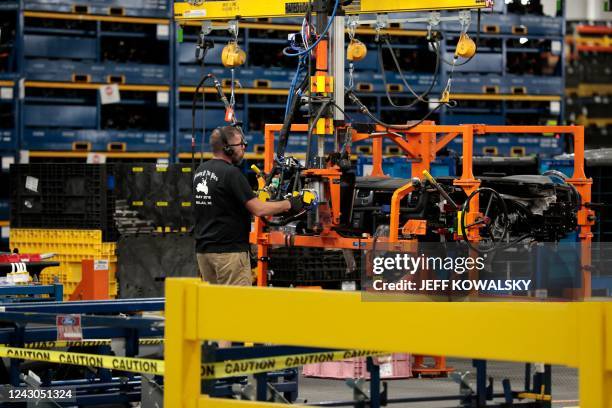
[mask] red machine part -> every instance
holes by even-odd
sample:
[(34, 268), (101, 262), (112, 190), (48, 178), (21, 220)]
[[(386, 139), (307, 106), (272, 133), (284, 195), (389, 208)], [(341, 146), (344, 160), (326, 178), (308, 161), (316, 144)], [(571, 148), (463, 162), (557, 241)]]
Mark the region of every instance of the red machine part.
[(50, 258), (50, 256), (45, 256), (48, 254), (19, 254), (15, 253), (13, 254), (4, 254), (0, 255), (0, 263), (20, 263), (35, 262), (39, 262), (44, 260)]

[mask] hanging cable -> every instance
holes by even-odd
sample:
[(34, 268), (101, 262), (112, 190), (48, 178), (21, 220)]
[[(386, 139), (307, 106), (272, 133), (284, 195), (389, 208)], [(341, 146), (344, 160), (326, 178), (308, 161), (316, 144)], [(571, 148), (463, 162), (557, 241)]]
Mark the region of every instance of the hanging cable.
[(288, 51), (290, 47), (283, 49), (283, 53), (284, 55), (292, 57), (304, 55), (310, 53), (318, 44), (325, 36), (329, 30), (332, 24), (338, 9), (339, 5), (339, 0), (336, 0), (335, 3), (334, 8), (331, 14), (327, 25), (322, 33), (318, 37), (316, 41), (306, 49), (293, 53)]
[(285, 108), (285, 112), (284, 116), (286, 117), (288, 115), (291, 104), (292, 106), (292, 101), (294, 97), (295, 89), (302, 73), (305, 67), (306, 57), (303, 56), (299, 58), (298, 65), (294, 76), (290, 85), (286, 104)]
[[(192, 174), (195, 174), (195, 157), (196, 135), (195, 118), (196, 120), (196, 106), (199, 89), (202, 87), (206, 80), (210, 78), (210, 75), (203, 75), (195, 89), (192, 104), (192, 129), (191, 140)], [(205, 66), (205, 58), (208, 52), (208, 50), (214, 47), (214, 42), (206, 38), (205, 32), (201, 30), (196, 47), (195, 55), (196, 61), (200, 61), (202, 72), (204, 72)], [(202, 113), (203, 117), (202, 120), (203, 129), (201, 143), (201, 153), (203, 153), (204, 148), (205, 126), (205, 94), (203, 91), (203, 109)], [(201, 154), (200, 161), (201, 165), (203, 154)]]
[(230, 99), (229, 104), (233, 111), (235, 104), (235, 69), (233, 68), (229, 71), (231, 71), (231, 82), (230, 95)]
[(383, 126), (387, 131), (395, 129), (398, 130), (408, 130), (412, 129), (421, 124), (444, 105), (451, 107), (457, 106), (455, 101), (444, 102), (440, 102), (435, 108), (430, 111), (422, 118), (418, 122), (410, 124), (404, 125), (399, 125), (389, 124), (382, 121), (372, 114), (369, 110), (359, 99), (351, 90), (347, 90), (346, 95), (351, 102), (358, 106), (360, 112), (364, 114), (377, 124)]
[(295, 115), (299, 110), (300, 95), (304, 92), (306, 88), (309, 83), (309, 76), (305, 75), (301, 82), (293, 94), (293, 98), (291, 100), (291, 104), (286, 115), (284, 120), (283, 125), (279, 133), (279, 142), (277, 148), (277, 157), (282, 159), (284, 155), (288, 141), (288, 137), (291, 124)]
[[(210, 74), (208, 74), (203, 76), (197, 86), (194, 92), (194, 96), (192, 102), (192, 169), (195, 175), (195, 150), (196, 128), (195, 124), (196, 116), (196, 109), (197, 99), (198, 93), (200, 89), (207, 80), (211, 78)], [(202, 99), (203, 106), (202, 107), (202, 131), (200, 157), (200, 164), (202, 163), (203, 159), (204, 144), (205, 134), (205, 92), (203, 92)]]
[(385, 93), (390, 105), (398, 109), (409, 109), (415, 106), (418, 102), (429, 103), (424, 98), (430, 94), (438, 79), (440, 68), (440, 60), (441, 58), (439, 50), (433, 45), (436, 41), (432, 42), (432, 48), (434, 49), (436, 56), (436, 62), (434, 71), (434, 75), (431, 82), (426, 91), (419, 95), (415, 92), (406, 79), (404, 74), (400, 66), (394, 51), (388, 39), (386, 37), (384, 40), (390, 52), (396, 69), (403, 83), (416, 99), (412, 102), (406, 105), (398, 105), (393, 102), (389, 91), (383, 64), (383, 58), (382, 45), (378, 42), (378, 53), (379, 67), (381, 75), (382, 76), (385, 89)]

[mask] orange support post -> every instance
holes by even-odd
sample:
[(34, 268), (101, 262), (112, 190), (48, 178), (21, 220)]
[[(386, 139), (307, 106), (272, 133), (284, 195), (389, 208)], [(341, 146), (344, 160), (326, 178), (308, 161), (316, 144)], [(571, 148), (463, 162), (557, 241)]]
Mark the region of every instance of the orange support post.
[(372, 138), (372, 160), (373, 165), (371, 175), (372, 177), (376, 177), (385, 176), (382, 166), (382, 149), (383, 145), (381, 136)]
[(105, 261), (97, 261), (90, 259), (84, 259), (82, 262), (82, 277), (81, 281), (70, 296), (68, 300), (100, 300), (109, 299), (109, 263)]
[(417, 141), (417, 155), (416, 159), (412, 164), (412, 175), (421, 175), (424, 170), (430, 171), (431, 162), (435, 160), (436, 146), (436, 133), (428, 133), (412, 136), (410, 137), (416, 137)]
[(321, 40), (316, 47), (315, 53), (316, 65), (316, 71), (323, 71), (327, 74), (328, 66), (328, 40)]
[[(592, 179), (587, 179), (584, 170), (584, 127), (575, 127), (573, 134), (574, 138), (574, 173), (572, 177), (566, 181), (575, 186), (581, 197), (581, 206), (577, 214), (579, 230), (579, 236), (581, 243), (581, 259), (582, 265), (591, 265), (591, 243), (593, 235), (591, 229), (595, 222), (595, 212), (587, 207), (586, 204), (591, 202), (591, 191)], [(591, 271), (583, 267), (582, 282), (582, 297), (590, 297), (592, 292), (591, 281)]]
[[(473, 153), (473, 137), (474, 129), (472, 125), (462, 125), (463, 150), (462, 169), (462, 175), (460, 179), (454, 181), (454, 185), (461, 186), (468, 196), (480, 186), (480, 181), (474, 178), (472, 165)], [(466, 225), (474, 223), (479, 215), (479, 196), (474, 196), (470, 203), (470, 207), (467, 214), (462, 214), (463, 217), (466, 217)], [(468, 239), (473, 242), (477, 242), (480, 237), (477, 229), (470, 229), (462, 232), (468, 234)]]
[(399, 233), (399, 225), (400, 203), (403, 198), (409, 193), (414, 190), (412, 183), (408, 183), (395, 191), (392, 196), (391, 204), (390, 223), (389, 242), (397, 242)]

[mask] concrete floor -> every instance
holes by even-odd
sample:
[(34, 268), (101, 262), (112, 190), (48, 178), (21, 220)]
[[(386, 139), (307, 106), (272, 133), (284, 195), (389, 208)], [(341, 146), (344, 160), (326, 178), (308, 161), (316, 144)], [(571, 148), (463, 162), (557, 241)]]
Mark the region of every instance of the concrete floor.
[[(439, 395), (459, 395), (459, 385), (449, 378), (411, 378), (403, 380), (388, 380), (389, 399), (400, 398), (423, 397)], [(328, 401), (348, 400), (352, 399), (352, 392), (343, 380), (336, 380), (300, 377), (299, 398), (301, 402), (314, 403)], [(578, 406), (578, 379), (577, 370), (565, 367), (553, 366), (552, 370), (553, 376), (553, 406), (557, 408)], [(501, 379), (508, 378), (511, 382), (514, 391), (522, 388), (524, 380), (524, 364), (501, 362), (488, 362), (488, 376), (494, 377), (494, 393), (502, 393)], [(468, 371), (473, 374), (468, 375), (469, 383), (474, 387), (475, 381), (475, 371), (471, 366), (471, 360), (447, 359), (447, 364), (462, 373)], [(441, 402), (407, 403), (390, 404), (391, 407), (419, 408), (424, 407), (458, 407), (458, 401), (445, 401)]]

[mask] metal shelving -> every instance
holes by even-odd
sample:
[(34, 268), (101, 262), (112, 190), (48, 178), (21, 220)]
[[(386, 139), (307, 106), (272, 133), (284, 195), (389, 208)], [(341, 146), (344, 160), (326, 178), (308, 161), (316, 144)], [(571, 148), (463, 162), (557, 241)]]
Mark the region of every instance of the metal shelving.
[[(176, 27), (170, 20), (172, 1), (134, 0), (127, 2), (91, 0), (77, 4), (67, 0), (40, 1), (28, 0), (2, 6), (15, 15), (14, 80), (9, 86), (24, 98), (14, 103), (14, 150), (30, 150), (29, 157), (41, 159), (68, 152), (73, 159), (92, 151), (116, 155), (141, 153), (166, 154), (170, 161), (190, 150), (191, 116), (190, 108), (193, 89), (202, 72), (195, 62), (194, 51), (199, 25), (185, 25), (183, 43), (176, 42)], [(518, 5), (498, 4), (493, 12), (483, 12), (480, 54), (470, 64), (456, 69), (453, 75), (453, 98), (460, 102), (455, 110), (444, 108), (432, 118), (442, 123), (460, 123), (468, 120), (485, 123), (507, 123), (519, 118), (549, 123), (562, 117), (564, 108), (558, 84), (563, 82), (563, 62), (559, 60), (549, 76), (519, 76), (507, 68), (515, 54), (536, 56), (543, 52), (562, 53), (564, 28), (563, 17), (508, 13)], [(258, 145), (263, 120), (279, 121), (284, 109), (284, 98), (297, 61), (284, 57), (277, 57), (285, 43), (286, 33), (296, 31), (299, 23), (296, 19), (260, 20), (240, 23), (240, 42), (250, 55), (246, 66), (236, 72), (243, 88), (237, 89), (240, 109), (252, 146)], [(435, 59), (425, 40), (426, 25), (419, 23), (393, 24), (388, 30), (393, 39), (395, 51), (406, 68), (406, 77), (418, 93), (424, 91), (432, 80), (433, 68), (427, 61)], [(370, 47), (369, 57), (355, 65), (355, 83), (361, 97), (369, 100), (374, 110), (386, 118), (403, 121), (417, 118), (428, 108), (424, 106), (400, 115), (393, 113), (384, 95), (384, 87), (378, 64), (373, 28), (358, 28), (356, 35)], [(215, 31), (216, 46), (207, 56), (207, 68), (228, 85), (231, 74), (220, 65), (219, 54), (228, 37), (227, 32)], [(399, 75), (390, 68), (388, 50), (384, 50), (386, 75), (392, 95), (400, 99), (407, 94)], [(95, 94), (102, 85), (117, 83), (122, 99), (120, 105), (102, 105)], [(442, 48), (447, 59), (452, 55), (459, 25), (444, 22)], [(207, 129), (222, 124), (221, 106), (215, 103), (213, 95), (208, 95), (206, 119)], [(431, 94), (439, 95), (450, 74), (450, 67), (445, 67)], [(122, 114), (135, 117), (146, 115), (150, 120), (143, 123), (133, 119), (126, 125), (120, 123)], [(489, 112), (474, 105), (484, 101), (497, 107)], [(87, 102), (76, 107), (80, 93)], [(471, 29), (472, 38), (476, 24), (473, 17)], [(347, 107), (347, 113), (355, 115), (353, 107)], [(26, 81), (19, 87), (18, 78)], [(198, 112), (197, 124), (202, 123)]]

